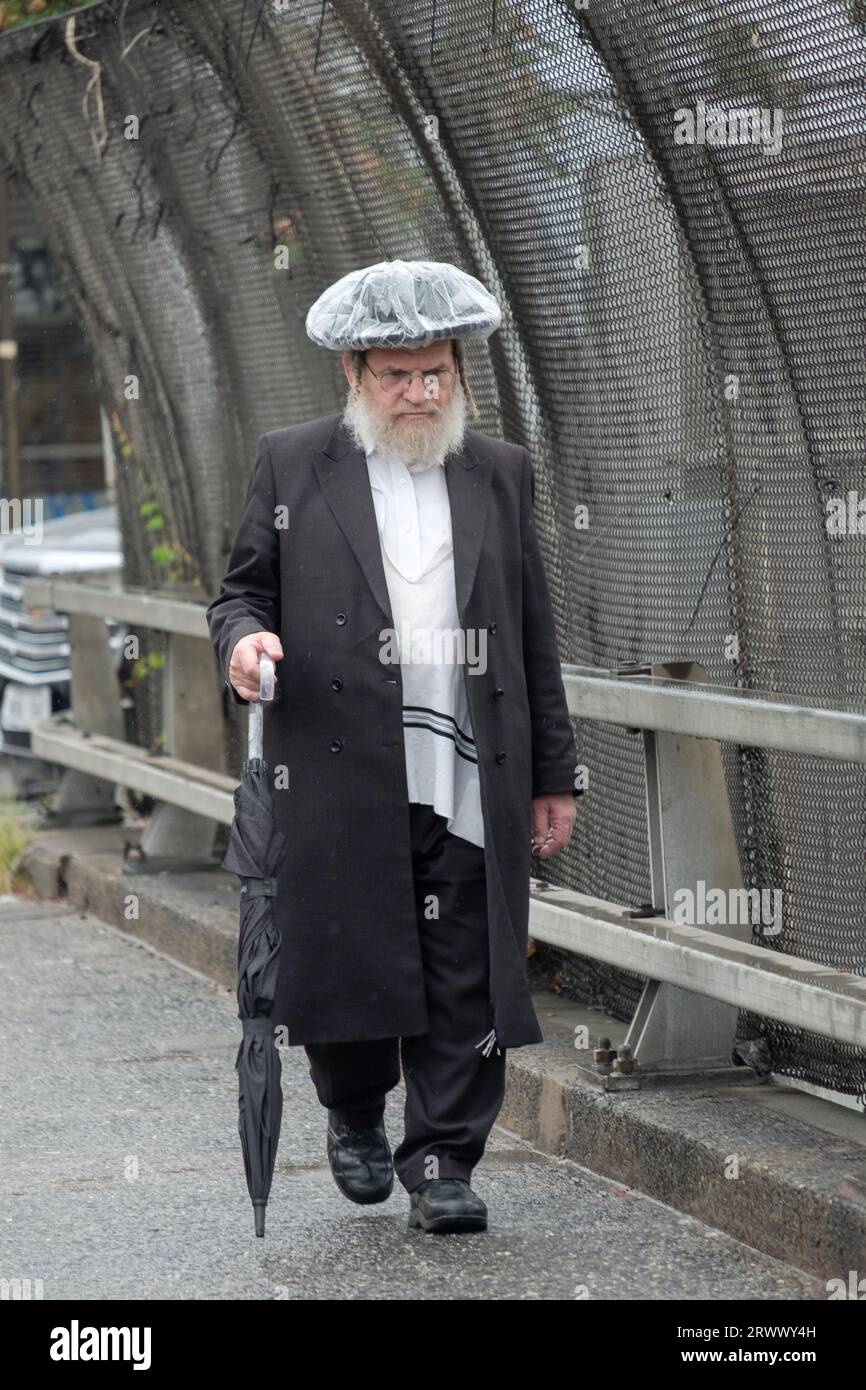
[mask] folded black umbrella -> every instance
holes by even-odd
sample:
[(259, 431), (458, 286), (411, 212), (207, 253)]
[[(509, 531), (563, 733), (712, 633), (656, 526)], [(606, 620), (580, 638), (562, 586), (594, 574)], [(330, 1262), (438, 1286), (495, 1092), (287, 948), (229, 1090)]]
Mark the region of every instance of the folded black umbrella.
[(276, 988), (281, 939), (273, 914), (278, 872), (286, 851), (285, 837), (275, 827), (270, 770), (262, 755), (263, 703), (273, 699), (274, 669), (271, 657), (260, 652), (260, 699), (250, 702), (248, 757), (234, 795), (235, 812), (222, 867), (241, 876), (237, 1001), (243, 1033), (236, 1060), (239, 1089), (239, 1128), (248, 1188), (254, 1208), (256, 1236), (264, 1236), (265, 1210), (271, 1187), (282, 1116), (281, 1066), (271, 1016)]

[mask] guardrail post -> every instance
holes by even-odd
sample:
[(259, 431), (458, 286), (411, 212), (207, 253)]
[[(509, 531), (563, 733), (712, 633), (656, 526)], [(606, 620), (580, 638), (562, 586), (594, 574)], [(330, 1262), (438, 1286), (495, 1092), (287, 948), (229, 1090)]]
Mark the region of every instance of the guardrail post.
[[(185, 634), (170, 632), (167, 636), (167, 653), (163, 684), (163, 728), (166, 752), (186, 762), (218, 772), (226, 771), (221, 733), (222, 717), (219, 686), (215, 679), (212, 657), (201, 638), (192, 639)], [(142, 869), (212, 868), (216, 821), (167, 802), (160, 802), (154, 809), (141, 838), (142, 859), (138, 862), (132, 855), (127, 860), (128, 867)]]
[[(105, 619), (85, 614), (68, 613), (71, 682), (70, 695), (72, 717), (77, 728), (84, 733), (101, 733), (121, 740), (124, 736), (124, 723), (118, 682)], [(50, 826), (111, 823), (122, 819), (124, 810), (115, 802), (115, 784), (68, 767), (63, 773), (51, 807), (45, 814), (45, 824)]]
[[(671, 920), (684, 920), (676, 907), (687, 901), (681, 890), (690, 890), (694, 905), (703, 901), (711, 889), (723, 889), (729, 903), (733, 901), (729, 890), (743, 889), (743, 881), (718, 741), (644, 728), (646, 788), (653, 907)], [(648, 979), (625, 1039), (642, 1071), (701, 1071), (734, 1070), (733, 1052), (738, 1008), (670, 984)], [(633, 672), (651, 677), (706, 682), (707, 672), (696, 663), (658, 663)], [(751, 943), (751, 923), (710, 924), (709, 929)]]

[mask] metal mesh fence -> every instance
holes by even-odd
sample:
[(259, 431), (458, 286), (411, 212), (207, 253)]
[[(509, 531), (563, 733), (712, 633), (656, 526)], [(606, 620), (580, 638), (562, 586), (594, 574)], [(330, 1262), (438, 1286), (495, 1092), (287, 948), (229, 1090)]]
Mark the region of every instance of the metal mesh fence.
[[(413, 0), (123, 2), (84, 9), (74, 19), (41, 23), (0, 38), (0, 149), (26, 183), (89, 336), (105, 396), (125, 441), (120, 487), (129, 583), (165, 582), (137, 508), (158, 499), (181, 576), (210, 596), (219, 582), (259, 432), (340, 407), (339, 362), (311, 346), (302, 328), (307, 307), (324, 286), (351, 268), (387, 257), (452, 259), (482, 279), (507, 308), (502, 330), (466, 355), (484, 430), (527, 445), (536, 464), (536, 507), (564, 661), (608, 667), (628, 661), (699, 660), (713, 683), (839, 707), (861, 701), (866, 673), (866, 542), (855, 524), (837, 536), (826, 525), (829, 499), (866, 496), (862, 442), (866, 386), (863, 200), (866, 187), (866, 8), (857, 0), (738, 0), (734, 5), (673, 0)], [(726, 746), (725, 765), (746, 887), (782, 889), (785, 926), (774, 947), (841, 968), (866, 973), (866, 778), (863, 767)], [(591, 779), (572, 846), (546, 869), (552, 879), (619, 902), (646, 902), (649, 891), (641, 743), (626, 730), (580, 721), (577, 744)], [(864, 1054), (768, 1020), (741, 1015), (741, 1036), (766, 1038), (774, 1070), (851, 1094), (866, 1093)], [(584, 961), (562, 961), (562, 981), (628, 1017), (640, 990), (637, 978)]]

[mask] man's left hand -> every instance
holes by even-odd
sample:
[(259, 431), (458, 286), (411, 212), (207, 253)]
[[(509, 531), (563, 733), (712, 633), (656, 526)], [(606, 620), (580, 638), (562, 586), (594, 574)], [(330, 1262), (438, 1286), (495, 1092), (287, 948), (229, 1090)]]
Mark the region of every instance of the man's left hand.
[(568, 844), (576, 818), (576, 806), (573, 792), (556, 793), (533, 798), (533, 837), (531, 843), (531, 854), (540, 859), (546, 859), (559, 852)]

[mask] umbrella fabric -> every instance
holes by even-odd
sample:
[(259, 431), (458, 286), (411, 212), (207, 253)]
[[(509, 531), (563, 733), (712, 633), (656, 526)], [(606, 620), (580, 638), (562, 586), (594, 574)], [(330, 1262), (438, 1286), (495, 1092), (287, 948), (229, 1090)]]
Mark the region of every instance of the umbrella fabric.
[(262, 757), (245, 761), (243, 777), (234, 794), (235, 812), (222, 867), (241, 876), (237, 999), (243, 1034), (236, 1059), (239, 1087), (239, 1128), (249, 1193), (255, 1209), (257, 1235), (264, 1235), (264, 1212), (272, 1181), (282, 1115), (281, 1067), (270, 1016), (278, 975), (281, 935), (274, 922), (273, 899), (276, 893), (276, 876), (286, 852), (285, 838), (275, 827), (268, 765)]

